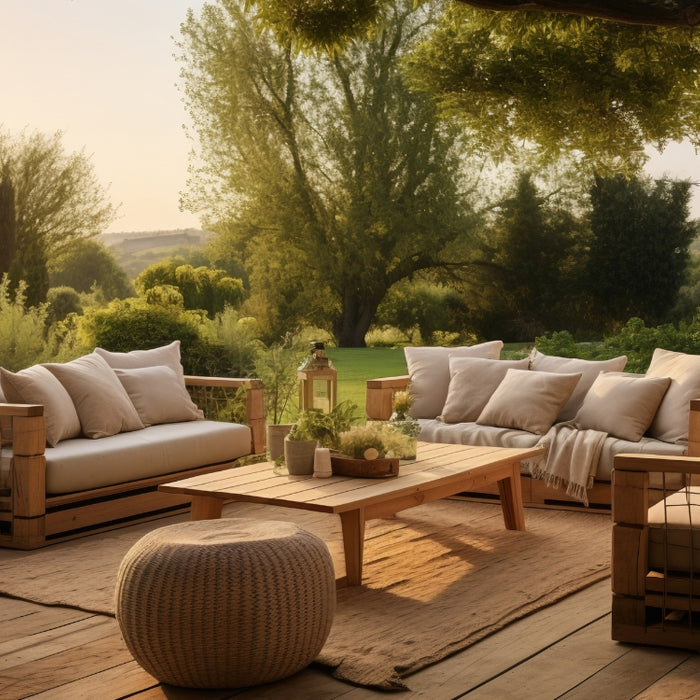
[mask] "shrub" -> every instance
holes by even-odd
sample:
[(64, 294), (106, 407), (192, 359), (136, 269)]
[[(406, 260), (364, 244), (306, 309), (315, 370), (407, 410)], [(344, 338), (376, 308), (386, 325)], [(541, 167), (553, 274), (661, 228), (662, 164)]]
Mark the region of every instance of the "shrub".
[(22, 369), (45, 359), (47, 348), (45, 340), (45, 326), (47, 315), (47, 304), (42, 304), (32, 307), (26, 307), (26, 285), (23, 281), (18, 284), (13, 295), (10, 291), (9, 277), (5, 274), (0, 282), (0, 365), (12, 371)]
[(628, 358), (626, 370), (632, 372), (642, 372), (646, 371), (655, 348), (663, 348), (669, 350), (694, 354), (700, 353), (700, 316), (696, 315), (690, 322), (680, 322), (677, 328), (671, 324), (666, 324), (655, 327), (647, 327), (641, 318), (632, 318), (615, 334), (605, 338), (605, 345), (620, 354), (627, 354)]

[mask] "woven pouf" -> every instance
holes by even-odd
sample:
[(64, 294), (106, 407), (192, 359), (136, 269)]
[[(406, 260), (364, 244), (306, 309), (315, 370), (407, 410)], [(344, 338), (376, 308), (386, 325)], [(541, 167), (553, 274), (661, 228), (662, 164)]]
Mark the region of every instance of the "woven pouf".
[(328, 637), (335, 608), (335, 580), (333, 563), (327, 545), (319, 537), (291, 523), (245, 519), (224, 519), (185, 522), (157, 529), (140, 539), (128, 552), (120, 565), (116, 589), (116, 614), (126, 645), (139, 664), (161, 682), (191, 688), (235, 688), (270, 682), (290, 676), (308, 665), (316, 657)]

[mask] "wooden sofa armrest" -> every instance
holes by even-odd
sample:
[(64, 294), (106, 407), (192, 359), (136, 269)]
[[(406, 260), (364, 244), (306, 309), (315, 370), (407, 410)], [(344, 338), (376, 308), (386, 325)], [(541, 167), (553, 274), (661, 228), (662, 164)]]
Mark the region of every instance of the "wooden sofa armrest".
[(237, 390), (241, 389), (245, 390), (245, 424), (250, 427), (252, 435), (251, 454), (261, 454), (265, 452), (265, 417), (263, 395), (263, 385), (261, 379), (249, 378), (207, 377), (203, 376), (185, 375), (185, 386), (205, 390), (209, 388), (215, 388)]
[(374, 420), (388, 420), (392, 412), (392, 402), (394, 394), (399, 391), (403, 391), (407, 389), (409, 384), (409, 375), (402, 375), (400, 376), (380, 378), (367, 380), (366, 387), (366, 413), (369, 419)]
[[(14, 456), (32, 456), (44, 454), (46, 442), (46, 434), (44, 414), (44, 406), (39, 404), (22, 404), (0, 403), (0, 417), (10, 421), (11, 427), (7, 428), (12, 434), (12, 450)], [(7, 429), (3, 423), (3, 433)]]
[(669, 473), (700, 474), (700, 457), (694, 456), (679, 455), (637, 454), (624, 454), (615, 455), (614, 464), (615, 471), (627, 471), (643, 473), (658, 472)]

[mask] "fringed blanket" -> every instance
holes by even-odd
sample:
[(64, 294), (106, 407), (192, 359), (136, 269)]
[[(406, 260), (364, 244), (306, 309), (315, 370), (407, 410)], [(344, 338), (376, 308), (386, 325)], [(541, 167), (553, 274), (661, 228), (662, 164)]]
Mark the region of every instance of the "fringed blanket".
[(608, 433), (587, 429), (579, 429), (573, 421), (553, 425), (536, 445), (545, 449), (544, 455), (524, 463), (533, 477), (545, 481), (546, 485), (564, 490), (566, 494), (588, 505), (587, 490), (592, 487), (603, 443)]

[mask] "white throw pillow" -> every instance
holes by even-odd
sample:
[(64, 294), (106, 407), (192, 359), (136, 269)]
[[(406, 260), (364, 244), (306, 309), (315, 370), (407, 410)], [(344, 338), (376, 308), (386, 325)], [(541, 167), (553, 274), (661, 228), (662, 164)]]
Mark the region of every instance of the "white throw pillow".
[(614, 371), (621, 372), (625, 368), (627, 361), (627, 356), (621, 356), (605, 360), (597, 361), (546, 355), (534, 349), (530, 356), (530, 369), (537, 371), (572, 373), (581, 373), (581, 378), (570, 398), (564, 405), (557, 417), (557, 421), (567, 421), (573, 419), (581, 405), (589, 389), (601, 371)]
[(451, 377), (446, 400), (441, 414), (438, 418), (447, 423), (475, 422), (491, 396), (500, 384), (509, 368), (527, 370), (529, 363), (528, 357), (521, 360), (496, 360), (472, 357), (453, 357), (449, 358), (449, 365)]
[(184, 371), (181, 362), (180, 340), (176, 340), (168, 345), (146, 350), (136, 350), (128, 352), (113, 352), (96, 347), (94, 352), (106, 360), (108, 365), (114, 369), (131, 369), (154, 366), (170, 366), (180, 378), (184, 378)]
[(449, 347), (405, 347), (404, 351), (410, 380), (410, 389), (413, 396), (413, 402), (410, 413), (413, 418), (434, 418), (441, 413), (447, 396), (450, 379), (449, 357), (477, 357), (499, 359), (503, 344), (501, 340), (487, 342), (471, 346)]
[(62, 440), (77, 437), (81, 434), (81, 426), (78, 415), (70, 395), (55, 376), (47, 368), (37, 365), (13, 373), (0, 367), (0, 384), (9, 403), (40, 404), (44, 406), (44, 414), (46, 429), (46, 443), (52, 447)]
[(192, 400), (182, 381), (171, 367), (164, 366), (156, 366), (131, 369), (114, 369), (115, 373), (126, 390), (142, 421), (145, 426), (203, 419), (203, 414)]
[(519, 429), (538, 434), (545, 434), (555, 421), (561, 408), (569, 398), (581, 377), (580, 373), (572, 374), (543, 372), (530, 370), (508, 369), (504, 378), (483, 409), (476, 422), (485, 425)]
[(653, 354), (646, 376), (650, 378), (655, 377), (669, 377), (671, 382), (648, 431), (649, 435), (656, 439), (673, 443), (687, 443), (688, 437), (690, 400), (700, 398), (700, 356), (665, 350), (657, 348)]
[(598, 430), (620, 439), (637, 442), (641, 439), (649, 427), (671, 381), (669, 378), (649, 378), (614, 372), (601, 372), (589, 390), (574, 420), (579, 428)]
[(80, 421), (83, 435), (90, 438), (102, 438), (119, 433), (143, 429), (144, 425), (129, 397), (116, 375), (103, 358), (93, 353), (64, 364), (50, 363), (43, 365), (59, 380), (70, 396)]

